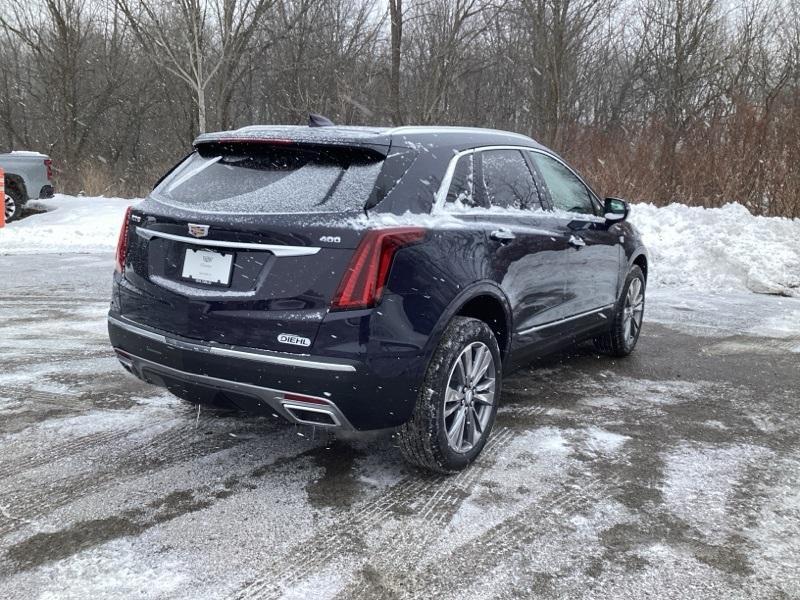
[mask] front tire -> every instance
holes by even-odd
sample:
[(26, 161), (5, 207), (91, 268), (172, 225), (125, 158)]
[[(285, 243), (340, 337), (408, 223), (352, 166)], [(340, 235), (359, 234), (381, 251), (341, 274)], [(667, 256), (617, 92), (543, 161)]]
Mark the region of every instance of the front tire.
[(640, 334), (644, 315), (646, 281), (643, 273), (639, 266), (634, 265), (628, 274), (615, 310), (611, 330), (607, 333), (594, 339), (594, 344), (598, 351), (616, 357), (623, 357), (628, 355), (634, 350)]
[(14, 187), (6, 186), (5, 189), (4, 208), (5, 212), (5, 222), (11, 222), (21, 217), (24, 205), (24, 199), (21, 194)]
[(434, 472), (447, 473), (462, 470), (477, 458), (488, 440), (495, 419), (501, 388), (501, 358), (498, 343), (492, 331), (486, 323), (475, 318), (456, 317), (447, 327), (434, 354), (423, 381), (412, 417), (399, 431), (400, 449), (406, 460), (414, 465)]

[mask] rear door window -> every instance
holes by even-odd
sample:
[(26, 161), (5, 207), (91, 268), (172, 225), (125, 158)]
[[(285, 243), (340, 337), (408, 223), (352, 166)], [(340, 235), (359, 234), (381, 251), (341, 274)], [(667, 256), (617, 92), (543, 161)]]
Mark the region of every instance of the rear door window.
[(446, 199), (446, 206), (449, 208), (472, 208), (478, 206), (477, 198), (474, 192), (474, 163), (473, 154), (471, 153), (460, 157), (457, 162), (450, 185)]
[(588, 189), (582, 181), (568, 168), (556, 159), (538, 152), (532, 152), (531, 157), (539, 170), (550, 194), (551, 199), (555, 208), (569, 212), (596, 215), (595, 207)]
[(482, 190), (486, 202), (489, 206), (507, 209), (541, 209), (541, 205), (537, 189), (528, 166), (521, 152), (517, 150), (488, 150), (481, 152)]
[(355, 150), (329, 149), (316, 150), (245, 144), (201, 147), (156, 187), (153, 194), (158, 200), (172, 205), (209, 212), (250, 213), (273, 213), (346, 212), (362, 210), (371, 194), (382, 165), (380, 158)]

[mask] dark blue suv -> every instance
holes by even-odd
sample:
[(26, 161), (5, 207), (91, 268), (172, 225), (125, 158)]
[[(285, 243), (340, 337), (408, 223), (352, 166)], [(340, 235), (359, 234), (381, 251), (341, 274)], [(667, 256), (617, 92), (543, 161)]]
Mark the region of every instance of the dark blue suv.
[(415, 465), (442, 472), (462, 469), (475, 459), (488, 439), (500, 399), (502, 375), (540, 355), (589, 338), (601, 351), (620, 357), (632, 352), (641, 330), (648, 262), (640, 236), (626, 220), (629, 205), (613, 197), (602, 201), (561, 158), (525, 135), (468, 128), (264, 127), (201, 135), (192, 153), (163, 178), (145, 201), (128, 212), (120, 236), (109, 321), (110, 339), (122, 364), (137, 376), (192, 402), (231, 405), (252, 413), (276, 414), (292, 421), (346, 432), (398, 428), (402, 454)]

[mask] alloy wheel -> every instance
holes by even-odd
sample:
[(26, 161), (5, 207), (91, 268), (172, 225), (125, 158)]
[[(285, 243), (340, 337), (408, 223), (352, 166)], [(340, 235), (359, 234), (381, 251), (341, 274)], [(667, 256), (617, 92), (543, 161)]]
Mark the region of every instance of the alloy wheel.
[(448, 444), (454, 452), (465, 453), (474, 448), (485, 434), (492, 412), (496, 389), (496, 370), (493, 355), (487, 345), (482, 342), (473, 342), (466, 347), (457, 358), (451, 370), (446, 388), (443, 413)]
[(13, 218), (16, 212), (17, 208), (14, 198), (7, 194), (5, 194), (5, 200), (4, 204), (5, 208), (5, 216), (6, 222)]
[(635, 278), (630, 282), (623, 311), (623, 327), (625, 342), (628, 345), (632, 344), (635, 340), (641, 328), (644, 308), (644, 291), (641, 279)]

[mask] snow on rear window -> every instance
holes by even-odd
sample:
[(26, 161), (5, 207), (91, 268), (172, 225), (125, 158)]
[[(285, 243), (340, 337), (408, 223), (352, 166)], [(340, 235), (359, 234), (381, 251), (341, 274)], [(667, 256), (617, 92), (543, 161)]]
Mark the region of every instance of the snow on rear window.
[(318, 150), (272, 147), (239, 147), (230, 145), (202, 148), (189, 157), (154, 190), (153, 195), (162, 202), (183, 208), (189, 208), (206, 212), (247, 213), (334, 213), (362, 210), (373, 190), (382, 162), (361, 153), (337, 150)]

